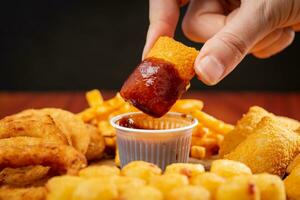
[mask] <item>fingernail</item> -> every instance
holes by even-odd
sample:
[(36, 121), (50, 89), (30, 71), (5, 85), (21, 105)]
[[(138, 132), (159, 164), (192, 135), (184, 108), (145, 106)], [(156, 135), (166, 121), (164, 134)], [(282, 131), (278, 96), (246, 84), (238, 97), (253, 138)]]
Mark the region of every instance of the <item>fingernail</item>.
[(213, 85), (219, 82), (223, 75), (225, 70), (225, 68), (215, 57), (209, 56), (205, 56), (207, 57), (202, 58), (198, 64), (195, 68), (195, 70), (198, 75), (206, 84)]

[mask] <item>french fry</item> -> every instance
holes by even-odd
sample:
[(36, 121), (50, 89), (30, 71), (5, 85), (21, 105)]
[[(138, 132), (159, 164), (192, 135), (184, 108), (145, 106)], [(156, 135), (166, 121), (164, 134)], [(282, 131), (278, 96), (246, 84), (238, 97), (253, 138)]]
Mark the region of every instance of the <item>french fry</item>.
[(115, 148), (116, 146), (116, 137), (104, 137), (105, 143), (106, 146), (111, 148)]
[(191, 99), (180, 99), (175, 103), (171, 109), (172, 112), (178, 112), (188, 114), (192, 114), (193, 111), (198, 110), (202, 110), (203, 106), (203, 102), (199, 100)]
[(116, 135), (115, 130), (110, 124), (108, 121), (104, 120), (103, 120), (99, 122), (98, 125), (98, 129), (101, 134), (105, 137), (111, 137)]
[(200, 146), (197, 146), (195, 145), (191, 147), (191, 157), (201, 159), (205, 158), (206, 154), (206, 149), (204, 147)]
[(103, 103), (103, 98), (100, 91), (96, 89), (89, 91), (86, 93), (86, 98), (88, 103), (90, 107), (94, 107), (99, 106)]
[(118, 148), (116, 148), (115, 162), (116, 165), (119, 166), (120, 166), (120, 160)]
[(96, 116), (96, 112), (94, 108), (88, 108), (83, 111), (77, 114), (77, 116), (85, 122), (89, 122), (95, 118)]

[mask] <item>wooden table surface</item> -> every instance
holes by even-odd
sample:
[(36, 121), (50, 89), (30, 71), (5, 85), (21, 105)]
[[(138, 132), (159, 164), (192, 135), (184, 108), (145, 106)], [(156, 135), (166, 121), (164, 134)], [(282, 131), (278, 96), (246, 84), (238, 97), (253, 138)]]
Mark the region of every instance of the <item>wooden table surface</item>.
[[(276, 114), (285, 116), (300, 120), (300, 93), (288, 93), (244, 92), (202, 92), (190, 91), (183, 97), (188, 98), (196, 98), (202, 100), (204, 103), (204, 110), (210, 114), (227, 122), (234, 123), (240, 118), (242, 114), (246, 112), (251, 105), (259, 105)], [(65, 109), (76, 113), (87, 107), (87, 104), (85, 100), (85, 92), (0, 92), (0, 118), (20, 111), (29, 108), (57, 107)], [(101, 91), (106, 99), (114, 96), (115, 92), (109, 91)]]

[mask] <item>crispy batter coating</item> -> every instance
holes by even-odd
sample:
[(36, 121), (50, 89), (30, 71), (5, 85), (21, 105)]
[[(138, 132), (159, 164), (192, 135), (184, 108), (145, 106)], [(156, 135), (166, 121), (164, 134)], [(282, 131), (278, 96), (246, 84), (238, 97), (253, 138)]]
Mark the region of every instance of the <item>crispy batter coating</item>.
[(35, 185), (39, 182), (40, 182), (48, 176), (48, 174), (50, 167), (46, 167), (39, 165), (35, 165), (37, 166), (29, 166), (17, 168), (4, 168), (0, 173), (0, 185), (4, 184), (17, 187), (23, 187), (31, 185)]
[(292, 170), (296, 168), (297, 167), (299, 167), (300, 169), (300, 154), (298, 154), (292, 161), (288, 166), (286, 171), (289, 175), (292, 171)]
[(242, 162), (251, 168), (253, 173), (259, 173), (266, 172), (278, 175), (283, 176), (288, 165), (292, 160), (299, 152), (300, 138), (298, 134), (283, 127), (281, 123), (277, 120), (271, 117), (264, 117), (261, 121), (249, 136), (242, 142), (230, 153), (224, 156), (225, 158)]
[(22, 167), (30, 165), (40, 165), (49, 166), (60, 173), (76, 174), (81, 169), (86, 166), (86, 159), (84, 155), (74, 149), (73, 147), (65, 145), (58, 145), (52, 142), (38, 138), (24, 137), (12, 137), (14, 138), (2, 139), (0, 141), (0, 168), (12, 167), (13, 168)]
[(150, 58), (151, 57), (163, 59), (174, 64), (175, 64), (175, 68), (178, 70), (180, 77), (184, 80), (188, 80), (192, 79), (195, 73), (194, 70), (194, 62), (199, 52), (194, 48), (185, 46), (184, 44), (180, 43), (169, 37), (163, 36), (158, 39), (146, 57), (146, 58)]
[(47, 191), (46, 190), (44, 187), (38, 187), (20, 188), (13, 188), (4, 186), (6, 187), (0, 187), (0, 200), (45, 200)]
[(286, 194), (289, 200), (299, 200), (300, 198), (300, 189), (299, 191), (300, 185), (300, 167), (296, 167), (296, 168), (292, 170), (291, 174), (287, 176), (284, 180), (284, 182), (286, 190)]
[(105, 147), (105, 143), (104, 138), (98, 130), (97, 128), (91, 125), (87, 125), (87, 128), (91, 130), (89, 132), (90, 136), (90, 140), (89, 145), (87, 151), (85, 155), (88, 161), (94, 160), (96, 159), (100, 159), (103, 155)]

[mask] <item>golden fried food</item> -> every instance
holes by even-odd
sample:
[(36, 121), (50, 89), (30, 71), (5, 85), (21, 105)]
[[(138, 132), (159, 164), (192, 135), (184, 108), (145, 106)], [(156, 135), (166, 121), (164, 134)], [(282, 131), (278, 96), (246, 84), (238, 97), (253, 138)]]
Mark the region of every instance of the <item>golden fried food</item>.
[(158, 189), (148, 186), (140, 186), (142, 187), (134, 188), (129, 188), (120, 195), (120, 199), (125, 200), (162, 200), (164, 199), (162, 194)]
[(186, 176), (179, 174), (163, 174), (165, 175), (158, 176), (154, 176), (150, 179), (149, 184), (149, 185), (158, 189), (165, 195), (166, 195), (172, 190), (176, 188), (184, 186), (189, 184), (188, 178)]
[(64, 175), (65, 176), (60, 176), (51, 178), (47, 183), (46, 186), (46, 188), (48, 192), (47, 196), (47, 200), (63, 200), (72, 199), (73, 193), (76, 188), (84, 179), (80, 178), (80, 177)]
[(37, 166), (29, 166), (18, 168), (4, 168), (0, 173), (0, 185), (3, 184), (18, 187), (22, 187), (30, 185), (34, 185), (38, 182), (39, 182), (47, 176), (49, 171), (50, 167), (46, 167), (39, 165), (35, 165)]
[(296, 168), (292, 170), (290, 175), (287, 176), (284, 180), (285, 187), (286, 191), (287, 197), (289, 200), (299, 200), (300, 198), (300, 189), (299, 191), (300, 185), (300, 167), (296, 167)]
[(217, 174), (222, 177), (227, 178), (229, 178), (240, 175), (251, 175), (252, 173), (250, 168), (244, 164), (240, 162), (234, 161), (232, 160), (220, 159), (212, 162), (210, 171)]
[(90, 139), (87, 151), (85, 154), (86, 157), (88, 161), (99, 159), (103, 156), (105, 148), (105, 145), (104, 138), (101, 134), (96, 128), (91, 125), (87, 125), (87, 129), (89, 130)]
[(191, 157), (201, 159), (205, 158), (206, 154), (206, 150), (205, 147), (194, 145), (191, 147)]
[(183, 99), (176, 101), (176, 102), (172, 107), (170, 111), (174, 112), (178, 112), (186, 114), (191, 114), (196, 110), (202, 110), (203, 106), (203, 102), (199, 100), (193, 99)]
[(218, 175), (215, 173), (209, 172), (205, 172), (205, 173), (197, 175), (198, 176), (193, 177), (190, 179), (190, 183), (193, 185), (201, 186), (205, 188), (210, 192), (212, 199), (216, 198), (215, 197), (216, 192), (220, 185), (221, 185), (225, 184), (226, 180), (222, 177)]
[(222, 157), (227, 154), (229, 153), (237, 147), (241, 142), (245, 140), (247, 136), (253, 133), (253, 130), (263, 117), (272, 115), (270, 113), (262, 108), (257, 106), (249, 107), (249, 111), (245, 114), (243, 116), (237, 123), (235, 127), (232, 131), (225, 135), (224, 141), (221, 143), (219, 153), (220, 157)]
[(134, 177), (142, 179), (146, 181), (148, 181), (154, 176), (160, 175), (162, 172), (162, 170), (157, 166), (151, 163), (146, 162), (142, 161), (133, 161), (122, 168), (121, 173), (121, 175), (130, 177)]
[(99, 106), (103, 103), (103, 98), (99, 90), (93, 89), (95, 90), (88, 91), (86, 94), (86, 98), (88, 103), (90, 107), (94, 107)]
[(210, 200), (210, 194), (208, 190), (200, 186), (195, 186), (187, 185), (189, 186), (184, 186), (177, 188), (174, 189), (170, 192), (168, 194), (165, 199), (168, 200)]
[(142, 179), (133, 177), (119, 176), (116, 180), (115, 182), (117, 186), (119, 192), (121, 193), (125, 192), (129, 190), (135, 190), (132, 188), (137, 188), (142, 187), (146, 185), (146, 181)]
[(205, 172), (204, 166), (200, 164), (182, 163), (173, 163), (175, 164), (171, 164), (166, 167), (165, 174), (179, 174), (187, 176), (189, 178), (191, 178), (199, 174), (201, 174)]
[(128, 78), (123, 85), (120, 92), (122, 97), (140, 110), (154, 117), (160, 117), (167, 113), (175, 103), (187, 89), (189, 85), (189, 82), (195, 74), (193, 65), (194, 61), (198, 54), (198, 52), (195, 48), (188, 47), (179, 42), (178, 42), (171, 38), (167, 37), (160, 37), (156, 42), (144, 60), (142, 61)]
[(20, 188), (14, 188), (3, 186), (5, 187), (0, 187), (0, 200), (45, 200), (46, 194), (46, 189), (43, 187), (38, 187)]
[(114, 166), (109, 166), (103, 165), (101, 166), (90, 166), (79, 171), (79, 176), (82, 177), (87, 178), (91, 178), (107, 176), (116, 176), (120, 175), (120, 169)]
[(216, 200), (260, 200), (260, 193), (259, 189), (255, 183), (253, 179), (253, 177), (247, 176), (237, 176), (230, 179), (224, 184), (219, 187), (216, 194)]
[(97, 178), (94, 179), (87, 179), (80, 182), (73, 192), (72, 199), (77, 200), (116, 200), (118, 197), (118, 191), (116, 185), (114, 184), (114, 180), (110, 179), (105, 179), (105, 180)]
[(298, 134), (283, 127), (281, 123), (277, 120), (271, 117), (264, 117), (258, 124), (251, 134), (242, 142), (230, 153), (224, 156), (225, 158), (242, 162), (243, 163), (250, 167), (253, 173), (261, 173), (266, 172), (278, 175), (283, 176), (288, 165), (299, 152), (300, 138)]
[(289, 117), (280, 116), (276, 116), (278, 120), (282, 123), (282, 125), (286, 127), (287, 129), (295, 131), (296, 130), (299, 128), (300, 128), (300, 122), (294, 119), (288, 118)]
[(288, 174), (292, 172), (293, 169), (299, 166), (300, 168), (300, 154), (298, 154), (289, 164), (286, 171)]
[(284, 200), (286, 199), (284, 183), (283, 182), (278, 176), (265, 173), (261, 174), (258, 174), (253, 176), (255, 182), (260, 191), (261, 198), (259, 199), (264, 200)]
[(22, 137), (12, 137), (14, 138), (2, 139), (0, 141), (0, 169), (8, 167), (16, 168), (31, 165), (40, 165), (49, 166), (60, 173), (76, 174), (80, 169), (86, 166), (86, 158), (80, 153), (70, 146), (64, 145), (58, 145), (55, 143), (44, 140), (40, 138)]
[(72, 145), (71, 141), (56, 124), (54, 120), (51, 115), (46, 115), (42, 113), (32, 109), (26, 110), (14, 115), (8, 116), (0, 120), (0, 139), (14, 137), (22, 136), (26, 136), (40, 138), (47, 138), (48, 141), (54, 142), (58, 144), (67, 144)]

